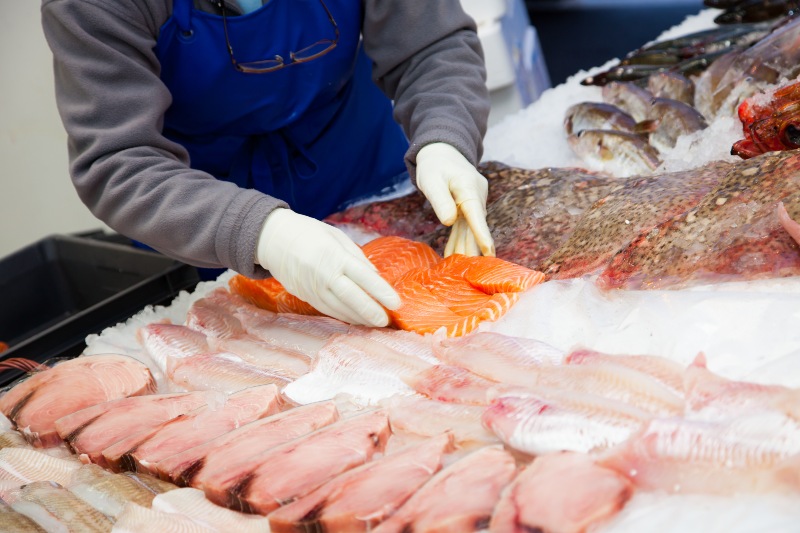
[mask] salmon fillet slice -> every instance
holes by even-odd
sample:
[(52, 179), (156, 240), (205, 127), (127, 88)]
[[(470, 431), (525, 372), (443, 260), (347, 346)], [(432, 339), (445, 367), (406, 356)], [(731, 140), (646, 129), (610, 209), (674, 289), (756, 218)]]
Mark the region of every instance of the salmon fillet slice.
[(259, 280), (248, 278), (242, 275), (236, 275), (229, 282), (230, 290), (250, 303), (260, 308), (279, 313), (292, 313), (304, 315), (319, 315), (322, 314), (309, 304), (287, 292), (280, 282), (274, 278), (268, 278)]
[(395, 236), (388, 236), (375, 239), (365, 244), (362, 249), (367, 258), (375, 265), (382, 277), (392, 284), (406, 272), (414, 268), (430, 268), (438, 263), (443, 259), (427, 244)]

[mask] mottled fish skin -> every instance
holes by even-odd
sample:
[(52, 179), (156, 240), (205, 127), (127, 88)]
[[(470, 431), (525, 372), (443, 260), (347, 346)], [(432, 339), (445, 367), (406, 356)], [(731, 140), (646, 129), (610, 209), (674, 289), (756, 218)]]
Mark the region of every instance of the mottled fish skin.
[(718, 185), (692, 209), (643, 233), (616, 255), (596, 282), (602, 288), (654, 289), (679, 287), (698, 282), (800, 275), (800, 246), (782, 226), (776, 212), (777, 203), (782, 201), (791, 217), (797, 219), (800, 214), (800, 151), (768, 153), (736, 164), (727, 172)]
[(583, 215), (567, 239), (540, 267), (549, 279), (566, 279), (592, 274), (604, 268), (616, 253), (622, 250), (640, 234), (692, 208), (715, 187), (726, 171), (732, 168), (732, 163), (713, 162), (699, 169), (625, 180), (618, 188), (591, 206)]
[(573, 151), (585, 162), (596, 170), (607, 172), (615, 176), (626, 177), (651, 174), (658, 166), (660, 162), (658, 151), (652, 146), (640, 135), (618, 131), (596, 130), (583, 130), (575, 134), (568, 136), (568, 142)]
[(692, 106), (694, 105), (695, 86), (693, 81), (680, 73), (667, 71), (651, 75), (648, 79), (647, 89), (653, 96), (661, 98), (667, 98), (679, 101)]
[(564, 126), (566, 134), (569, 135), (585, 129), (597, 129), (633, 132), (636, 122), (631, 116), (617, 107), (607, 103), (587, 102), (582, 102), (570, 106), (565, 113)]

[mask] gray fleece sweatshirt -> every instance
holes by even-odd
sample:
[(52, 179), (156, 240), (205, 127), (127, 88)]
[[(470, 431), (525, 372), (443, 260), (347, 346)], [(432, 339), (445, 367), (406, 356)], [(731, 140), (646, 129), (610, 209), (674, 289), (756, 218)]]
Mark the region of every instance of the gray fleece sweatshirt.
[[(266, 277), (266, 271), (254, 262), (257, 239), (266, 217), (285, 202), (254, 190), (244, 189), (191, 168), (186, 149), (162, 136), (163, 117), (172, 97), (160, 78), (160, 66), (154, 51), (160, 28), (172, 14), (172, 0), (42, 0), (42, 20), (45, 36), (53, 53), (57, 104), (68, 138), (70, 173), (77, 193), (93, 214), (119, 233), (145, 243), (171, 257), (199, 267), (226, 267), (250, 277)], [(480, 160), (489, 107), (482, 52), (473, 20), (463, 12), (459, 0), (362, 0), (364, 17), (361, 31), (366, 54), (373, 60), (373, 78), (382, 91), (395, 102), (394, 115), (412, 143), (405, 159), (413, 180), (416, 154), (425, 144), (442, 141), (455, 146), (474, 165)], [(212, 12), (216, 8), (207, 0), (195, 0), (195, 7)], [(231, 2), (230, 9), (239, 12), (239, 8)]]

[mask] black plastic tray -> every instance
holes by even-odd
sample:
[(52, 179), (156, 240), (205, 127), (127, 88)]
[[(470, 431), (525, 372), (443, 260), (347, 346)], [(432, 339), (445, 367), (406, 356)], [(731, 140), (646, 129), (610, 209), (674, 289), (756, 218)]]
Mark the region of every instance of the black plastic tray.
[[(125, 320), (149, 305), (167, 304), (181, 291), (193, 288), (200, 279), (195, 268), (156, 253), (112, 242), (66, 235), (54, 235), (30, 245), (0, 260), (0, 341), (6, 342), (11, 348), (0, 354), (0, 360), (19, 357), (41, 362), (57, 357), (75, 357), (84, 350), (86, 336)], [(13, 370), (0, 373), (0, 387), (20, 378), (22, 372)]]

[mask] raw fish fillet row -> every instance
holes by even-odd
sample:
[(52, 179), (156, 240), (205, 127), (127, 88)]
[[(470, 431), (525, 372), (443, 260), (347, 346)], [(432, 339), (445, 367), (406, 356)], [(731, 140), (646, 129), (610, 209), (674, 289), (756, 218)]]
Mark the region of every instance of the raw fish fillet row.
[(372, 411), (345, 419), (252, 457), (248, 463), (237, 468), (223, 467), (214, 471), (195, 476), (192, 486), (202, 489), (212, 502), (235, 509), (258, 514), (267, 514), (280, 506), (305, 495), (341, 473), (369, 461), (375, 453), (382, 453), (390, 434), (387, 415), (381, 411)]
[(107, 467), (102, 451), (123, 438), (135, 433), (154, 428), (171, 419), (205, 405), (209, 400), (209, 394), (204, 392), (162, 394), (141, 396), (119, 399), (89, 407), (58, 419), (55, 424), (59, 435), (81, 459)]
[(202, 478), (205, 473), (228, 468), (233, 469), (249, 463), (250, 458), (272, 448), (335, 422), (340, 418), (334, 402), (320, 402), (290, 409), (244, 425), (207, 442), (161, 460), (155, 466), (161, 478), (182, 485), (191, 485), (195, 477)]
[(485, 530), (503, 488), (511, 482), (516, 472), (515, 462), (512, 456), (501, 448), (492, 446), (475, 451), (439, 472), (418, 491), (390, 518), (374, 529), (374, 533), (406, 532), (425, 533), (457, 533)]
[(15, 386), (0, 398), (0, 411), (7, 415), (33, 444), (39, 447), (50, 447), (60, 444), (61, 440), (56, 430), (55, 421), (64, 416), (93, 405), (120, 398), (153, 393), (156, 389), (155, 381), (147, 366), (130, 357), (112, 354), (102, 354), (75, 358), (35, 374)]
[(210, 390), (230, 393), (261, 385), (272, 384), (282, 387), (289, 382), (290, 378), (278, 369), (274, 370), (250, 364), (235, 354), (225, 353), (206, 353), (176, 359), (168, 358), (166, 373), (170, 382), (185, 390)]
[(277, 374), (283, 375), (290, 379), (294, 379), (308, 372), (310, 368), (310, 361), (308, 357), (302, 354), (276, 346), (246, 333), (242, 335), (222, 339), (218, 338), (209, 339), (209, 344), (214, 352), (226, 352), (236, 355), (249, 364), (266, 369), (271, 370)]
[(279, 393), (274, 384), (245, 389), (226, 397), (222, 395), (221, 401), (217, 404), (210, 403), (163, 423), (154, 429), (139, 432), (117, 442), (102, 452), (110, 468), (116, 470), (135, 470), (140, 472), (155, 473), (155, 465), (158, 461), (192, 447), (206, 442), (241, 425), (277, 413), (280, 406)]
[(495, 399), (483, 415), (483, 423), (511, 448), (532, 455), (568, 450), (582, 452), (589, 452), (610, 447), (624, 441), (645, 425), (652, 415), (642, 410), (618, 401), (599, 396), (560, 390), (537, 389), (527, 392), (521, 391), (522, 396), (506, 396)]
[(778, 412), (750, 413), (724, 422), (715, 422), (677, 418), (652, 420), (645, 428), (625, 442), (599, 456), (598, 463), (629, 477), (636, 486), (646, 490), (661, 490), (676, 493), (730, 494), (744, 492), (795, 492), (800, 490), (800, 485), (782, 482), (782, 463), (800, 454), (800, 427), (797, 422)]
[(287, 533), (311, 531), (372, 531), (376, 525), (389, 516), (437, 472), (442, 468), (443, 455), (453, 450), (452, 435), (443, 434), (416, 445), (408, 447), (350, 470), (334, 478), (309, 494), (274, 511), (268, 515), (271, 531), (275, 533)]
[(632, 484), (623, 476), (614, 471), (597, 465), (585, 454), (566, 452), (538, 457), (516, 477), (513, 483), (505, 489), (491, 519), (489, 530), (493, 533), (525, 533), (533, 531), (550, 531), (562, 533), (583, 533), (590, 525), (599, 524), (613, 516), (624, 506), (634, 491)]

